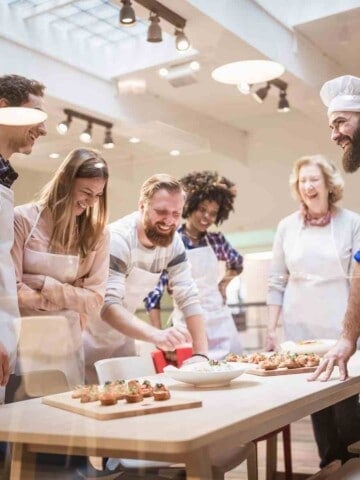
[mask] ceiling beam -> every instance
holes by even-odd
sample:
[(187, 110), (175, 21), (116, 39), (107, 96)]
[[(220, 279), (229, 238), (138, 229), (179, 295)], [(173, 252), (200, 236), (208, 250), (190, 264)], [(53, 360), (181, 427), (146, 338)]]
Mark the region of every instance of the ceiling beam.
[(172, 10), (168, 8), (161, 3), (156, 0), (134, 0), (138, 3), (150, 11), (155, 13), (162, 18), (179, 29), (184, 29), (187, 20)]
[(22, 12), (21, 16), (23, 20), (29, 20), (44, 14), (49, 13), (57, 9), (68, 5), (74, 3), (74, 0), (49, 0), (46, 3), (32, 6), (27, 8)]
[(258, 4), (251, 0), (223, 0), (219, 2), (210, 2), (206, 0), (186, 0), (192, 5), (223, 27), (254, 48), (262, 55), (272, 60), (282, 63), (288, 71), (303, 81), (307, 85), (317, 88), (328, 79), (342, 74), (343, 70), (340, 65), (322, 52), (303, 36), (277, 19)]

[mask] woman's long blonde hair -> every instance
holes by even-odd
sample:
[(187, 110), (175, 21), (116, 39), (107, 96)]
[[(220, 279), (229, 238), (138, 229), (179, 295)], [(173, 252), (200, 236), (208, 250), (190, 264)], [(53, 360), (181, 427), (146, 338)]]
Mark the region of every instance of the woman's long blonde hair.
[[(55, 253), (63, 252), (68, 253), (75, 252), (83, 258), (95, 247), (103, 233), (107, 220), (107, 186), (109, 174), (107, 164), (101, 155), (97, 150), (85, 148), (79, 148), (70, 152), (59, 167), (54, 176), (42, 189), (37, 199), (40, 204), (49, 209), (53, 220), (53, 229), (49, 245), (49, 251)], [(89, 207), (77, 217), (74, 212), (73, 195), (74, 183), (76, 178), (101, 178), (106, 180), (103, 193), (94, 207)]]

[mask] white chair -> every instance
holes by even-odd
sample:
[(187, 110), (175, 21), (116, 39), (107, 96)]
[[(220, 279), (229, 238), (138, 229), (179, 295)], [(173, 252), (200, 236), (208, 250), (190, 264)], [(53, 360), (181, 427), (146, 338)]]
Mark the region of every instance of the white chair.
[(58, 370), (64, 373), (69, 386), (71, 388), (80, 383), (84, 383), (84, 373), (82, 365), (83, 352), (81, 343), (75, 342), (72, 335), (74, 325), (70, 325), (70, 320), (63, 316), (34, 316), (19, 318), (18, 333), (18, 346), (17, 361), (15, 373), (19, 375), (26, 373), (48, 370)]
[[(224, 480), (225, 473), (233, 469), (245, 460), (247, 461), (248, 480), (258, 480), (256, 447), (253, 443), (243, 444), (236, 444), (236, 436), (234, 436), (233, 441), (228, 443), (229, 447), (225, 449), (223, 443), (210, 445), (210, 455), (213, 480)], [(94, 363), (100, 384), (114, 380), (129, 379), (151, 375), (155, 373), (151, 358), (141, 357), (133, 356), (135, 357), (122, 357), (100, 360)], [(136, 469), (144, 472), (148, 469), (156, 469), (174, 468), (174, 464), (165, 462), (140, 460), (121, 459), (109, 459), (108, 466), (112, 469), (120, 463), (124, 469)]]

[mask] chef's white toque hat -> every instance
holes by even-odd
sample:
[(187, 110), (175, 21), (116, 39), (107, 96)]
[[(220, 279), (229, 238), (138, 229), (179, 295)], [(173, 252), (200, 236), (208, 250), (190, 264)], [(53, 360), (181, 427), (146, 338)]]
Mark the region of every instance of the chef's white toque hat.
[(360, 112), (360, 78), (349, 75), (345, 75), (325, 82), (320, 91), (320, 96), (323, 102), (328, 108), (328, 115), (336, 111), (347, 111)]

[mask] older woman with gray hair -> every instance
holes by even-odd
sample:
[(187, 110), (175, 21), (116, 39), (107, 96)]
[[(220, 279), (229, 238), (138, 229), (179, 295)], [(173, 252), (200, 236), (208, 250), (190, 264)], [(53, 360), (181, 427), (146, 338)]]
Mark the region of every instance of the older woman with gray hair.
[[(281, 312), (283, 324), (285, 340), (302, 341), (312, 339), (337, 339), (340, 335), (349, 295), (350, 279), (354, 261), (353, 255), (360, 247), (360, 216), (354, 212), (335, 206), (342, 197), (344, 182), (337, 168), (324, 157), (317, 155), (299, 158), (295, 163), (290, 178), (290, 186), (294, 196), (300, 203), (300, 209), (283, 219), (278, 226), (273, 247), (273, 257), (269, 277), (268, 308), (269, 320), (265, 344), (266, 350), (274, 350), (276, 343), (275, 331)], [(355, 396), (317, 413), (312, 416), (314, 431), (320, 454), (322, 467), (336, 459), (346, 461), (349, 457), (347, 446), (360, 438), (358, 400)]]

